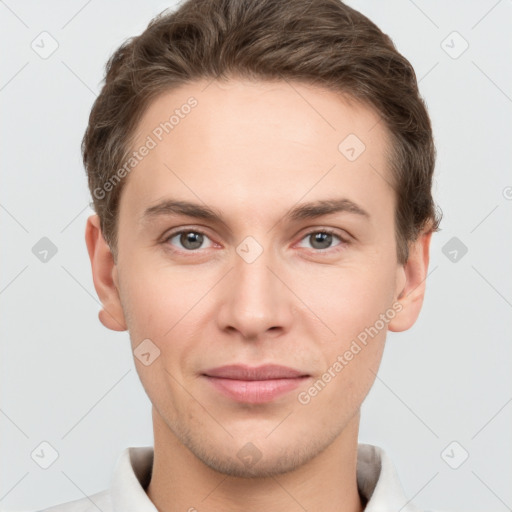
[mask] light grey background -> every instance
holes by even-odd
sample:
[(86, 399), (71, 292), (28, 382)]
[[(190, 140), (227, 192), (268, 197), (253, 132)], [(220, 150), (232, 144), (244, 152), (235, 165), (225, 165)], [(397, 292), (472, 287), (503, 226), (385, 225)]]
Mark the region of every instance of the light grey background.
[[(139, 382), (130, 351), (128, 333), (109, 332), (96, 320), (99, 309), (83, 235), (90, 199), (80, 155), (80, 144), (92, 103), (98, 93), (106, 60), (125, 38), (141, 33), (154, 15), (174, 3), (159, 1), (18, 1), (0, 1), (1, 73), (0, 77), (1, 155), (0, 220), (2, 229), (0, 288), (1, 333), (0, 508), (24, 512), (83, 497), (107, 488), (117, 457), (126, 446), (152, 445), (150, 403)], [(352, 1), (348, 2), (380, 25), (414, 66), (433, 121), (438, 153), (434, 194), (444, 213), (442, 231), (433, 237), (425, 304), (416, 326), (402, 334), (390, 333), (379, 376), (363, 407), (360, 441), (382, 446), (393, 460), (407, 495), (427, 510), (504, 511), (512, 508), (512, 388), (511, 383), (512, 231), (511, 115), (512, 111), (512, 4), (511, 0), (451, 1)], [(30, 455), (45, 440), (60, 454), (48, 469), (39, 468)], [(30, 45), (45, 30), (59, 43), (56, 51), (44, 60)], [(42, 237), (48, 237), (59, 251), (44, 264), (31, 251)], [(444, 246), (455, 236), (469, 251), (455, 262), (443, 253)], [(452, 469), (462, 458), (467, 450), (469, 457), (458, 469)], [(440, 453), (455, 440), (443, 457)]]

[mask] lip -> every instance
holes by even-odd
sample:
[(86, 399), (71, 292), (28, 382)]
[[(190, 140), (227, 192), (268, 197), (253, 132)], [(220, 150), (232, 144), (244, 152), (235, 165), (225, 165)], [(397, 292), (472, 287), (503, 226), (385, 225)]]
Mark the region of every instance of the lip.
[(256, 367), (252, 367), (245, 365), (228, 365), (207, 370), (202, 373), (203, 377), (219, 392), (231, 399), (240, 402), (255, 404), (269, 402), (295, 389), (311, 376), (293, 368), (271, 364)]

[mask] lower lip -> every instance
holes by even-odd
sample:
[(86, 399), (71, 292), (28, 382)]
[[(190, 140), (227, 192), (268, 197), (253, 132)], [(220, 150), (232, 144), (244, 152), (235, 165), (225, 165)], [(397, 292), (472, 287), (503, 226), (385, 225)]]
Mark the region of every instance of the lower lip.
[(249, 381), (205, 376), (208, 381), (220, 392), (229, 398), (239, 402), (258, 404), (268, 402), (295, 389), (305, 381), (308, 377), (274, 379), (269, 380)]

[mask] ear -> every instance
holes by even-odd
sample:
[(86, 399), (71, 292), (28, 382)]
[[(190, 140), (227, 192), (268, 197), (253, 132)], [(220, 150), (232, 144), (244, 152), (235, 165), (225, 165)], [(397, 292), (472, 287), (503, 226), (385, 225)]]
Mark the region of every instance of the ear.
[(429, 251), (432, 232), (431, 230), (420, 235), (416, 241), (409, 246), (409, 257), (407, 261), (399, 270), (397, 277), (397, 288), (395, 296), (395, 300), (401, 304), (402, 308), (399, 312), (388, 324), (389, 331), (400, 332), (406, 330), (413, 326), (419, 315), (423, 302), (425, 291), (429, 260)]
[(99, 313), (99, 319), (102, 324), (109, 329), (117, 331), (123, 331), (127, 330), (126, 324), (118, 291), (117, 274), (117, 266), (115, 265), (112, 253), (102, 234), (98, 215), (91, 215), (87, 221), (85, 236), (86, 243), (91, 263), (94, 285), (99, 298), (102, 304), (102, 308)]

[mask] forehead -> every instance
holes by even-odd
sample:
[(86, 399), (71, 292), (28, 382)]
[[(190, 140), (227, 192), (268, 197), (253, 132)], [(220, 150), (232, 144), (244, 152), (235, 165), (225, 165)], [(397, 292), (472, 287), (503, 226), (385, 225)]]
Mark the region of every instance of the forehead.
[(387, 161), (388, 133), (375, 110), (334, 92), (310, 85), (285, 82), (255, 82), (232, 80), (228, 82), (194, 82), (164, 93), (151, 102), (140, 120), (132, 150), (139, 152), (145, 146), (149, 148), (129, 173), (121, 199), (136, 218), (140, 219), (145, 209), (168, 195), (210, 204), (221, 209), (239, 206), (257, 217), (270, 205), (275, 208), (288, 202), (297, 202), (303, 197), (309, 200), (325, 197), (337, 191), (342, 195), (346, 192), (354, 202), (367, 205), (369, 210), (382, 207), (376, 199), (392, 201)]
[[(161, 94), (152, 100), (146, 109), (136, 129), (135, 146), (144, 142), (144, 138), (149, 134), (158, 142), (183, 135), (188, 135), (187, 126), (199, 136), (208, 136), (201, 142), (205, 150), (214, 133), (220, 138), (213, 142), (219, 142), (223, 136), (228, 136), (234, 144), (258, 133), (262, 140), (266, 134), (273, 136), (277, 134), (297, 143), (304, 142), (313, 147), (314, 138), (328, 135), (336, 150), (340, 138), (348, 130), (361, 139), (375, 145), (379, 138), (386, 138), (387, 132), (376, 110), (361, 103), (351, 96), (308, 84), (283, 81), (271, 82), (258, 82), (233, 79), (229, 81), (201, 81), (185, 84)], [(233, 128), (245, 129), (240, 131)]]

